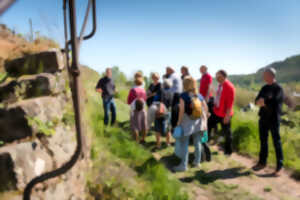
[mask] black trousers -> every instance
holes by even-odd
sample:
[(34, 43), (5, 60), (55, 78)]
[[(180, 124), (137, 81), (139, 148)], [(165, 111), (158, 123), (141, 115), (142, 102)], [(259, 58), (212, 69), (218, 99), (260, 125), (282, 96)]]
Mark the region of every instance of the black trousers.
[(269, 131), (271, 132), (277, 160), (277, 170), (281, 169), (283, 165), (283, 156), (281, 140), (279, 131), (280, 129), (280, 122), (275, 120), (275, 121), (266, 120), (260, 119), (259, 122), (259, 128), (260, 142), (260, 146), (259, 163), (265, 165), (266, 165), (267, 161), (268, 153), (268, 139)]
[(224, 124), (223, 122), (224, 118), (216, 116), (216, 115), (212, 113), (212, 114), (208, 120), (208, 134), (210, 137), (211, 130), (215, 127), (216, 127), (218, 123), (220, 123), (222, 128), (222, 133), (225, 137), (225, 143), (224, 150), (225, 154), (231, 154), (232, 152), (232, 139), (231, 122), (231, 118), (228, 124)]
[(180, 95), (179, 93), (175, 93), (173, 97), (172, 105), (171, 110), (171, 124), (173, 130), (176, 126), (178, 121), (179, 113), (179, 109)]
[(210, 97), (207, 103), (208, 108), (210, 113), (213, 113), (214, 101), (214, 97)]

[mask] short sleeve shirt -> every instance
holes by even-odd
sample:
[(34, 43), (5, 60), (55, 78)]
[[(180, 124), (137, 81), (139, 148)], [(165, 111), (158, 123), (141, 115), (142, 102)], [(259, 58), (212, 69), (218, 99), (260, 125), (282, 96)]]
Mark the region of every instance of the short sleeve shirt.
[[(204, 97), (206, 97), (209, 89), (209, 85), (211, 84), (213, 80), (212, 76), (208, 73), (207, 73), (203, 75), (200, 81), (200, 86), (199, 93)], [(213, 96), (211, 95), (213, 94), (209, 94), (209, 97)]]

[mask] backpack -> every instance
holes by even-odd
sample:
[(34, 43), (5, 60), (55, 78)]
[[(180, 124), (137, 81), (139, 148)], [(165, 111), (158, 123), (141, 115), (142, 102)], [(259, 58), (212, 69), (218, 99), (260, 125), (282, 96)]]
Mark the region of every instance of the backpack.
[(191, 97), (191, 100), (190, 107), (192, 111), (192, 112), (190, 116), (193, 119), (198, 119), (202, 117), (202, 104), (198, 96), (199, 95), (194, 95), (196, 96)]
[(166, 112), (166, 108), (164, 104), (160, 102), (157, 106), (156, 114), (156, 118), (161, 118), (165, 116)]
[(137, 98), (135, 102), (135, 109), (136, 111), (140, 111), (144, 109), (144, 100), (141, 98)]

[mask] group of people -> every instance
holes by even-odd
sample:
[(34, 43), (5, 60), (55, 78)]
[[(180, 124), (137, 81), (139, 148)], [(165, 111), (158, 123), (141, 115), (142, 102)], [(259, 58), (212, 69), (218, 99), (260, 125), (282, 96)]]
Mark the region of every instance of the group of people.
[[(186, 171), (188, 168), (188, 147), (192, 137), (195, 150), (195, 158), (192, 165), (195, 167), (200, 166), (202, 146), (208, 148), (206, 144), (212, 137), (212, 130), (217, 128), (217, 124), (221, 124), (221, 133), (225, 136), (224, 154), (229, 156), (233, 153), (232, 146), (231, 120), (234, 113), (235, 87), (228, 79), (227, 74), (225, 70), (219, 70), (216, 74), (215, 78), (218, 83), (216, 90), (213, 86), (213, 77), (208, 73), (208, 69), (204, 64), (200, 68), (201, 78), (198, 86), (197, 81), (190, 75), (188, 67), (182, 65), (181, 72), (181, 76), (177, 75), (173, 67), (167, 67), (162, 79), (158, 73), (151, 73), (152, 84), (146, 89), (145, 88), (143, 73), (139, 72), (135, 73), (134, 78), (134, 86), (130, 89), (127, 102), (130, 106), (130, 124), (134, 139), (139, 143), (144, 144), (147, 133), (152, 128), (156, 133), (156, 150), (162, 148), (161, 136), (166, 136), (166, 146), (171, 145), (171, 141), (172, 135), (175, 140), (175, 155), (181, 159), (181, 163), (173, 168), (174, 171)], [(276, 71), (272, 68), (266, 68), (263, 78), (267, 84), (260, 91), (255, 101), (256, 105), (260, 107), (259, 131), (261, 144), (261, 149), (259, 157), (259, 161), (253, 168), (253, 170), (262, 170), (266, 165), (268, 153), (268, 132), (271, 131), (276, 152), (277, 160), (277, 167), (273, 175), (279, 175), (283, 165), (283, 157), (279, 131), (281, 110), (283, 99), (283, 91), (276, 81)], [(112, 73), (110, 68), (108, 68), (104, 77), (100, 79), (96, 87), (96, 91), (102, 94), (104, 113), (104, 124), (109, 125), (109, 111), (111, 111), (111, 124), (114, 125), (116, 118), (116, 108), (113, 97), (116, 92), (115, 84), (112, 79)]]

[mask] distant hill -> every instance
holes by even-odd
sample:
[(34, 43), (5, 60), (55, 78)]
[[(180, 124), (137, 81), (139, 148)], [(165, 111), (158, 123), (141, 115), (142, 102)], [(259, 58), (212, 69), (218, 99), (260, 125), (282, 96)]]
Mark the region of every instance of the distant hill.
[(266, 67), (272, 67), (276, 69), (277, 71), (277, 81), (283, 83), (296, 82), (300, 82), (300, 55), (296, 55), (288, 58), (283, 61), (281, 61), (275, 62), (260, 69), (255, 73), (251, 74), (243, 75), (233, 75), (229, 76), (229, 79), (235, 84), (242, 86), (250, 86), (251, 84), (260, 83), (262, 82), (262, 73)]

